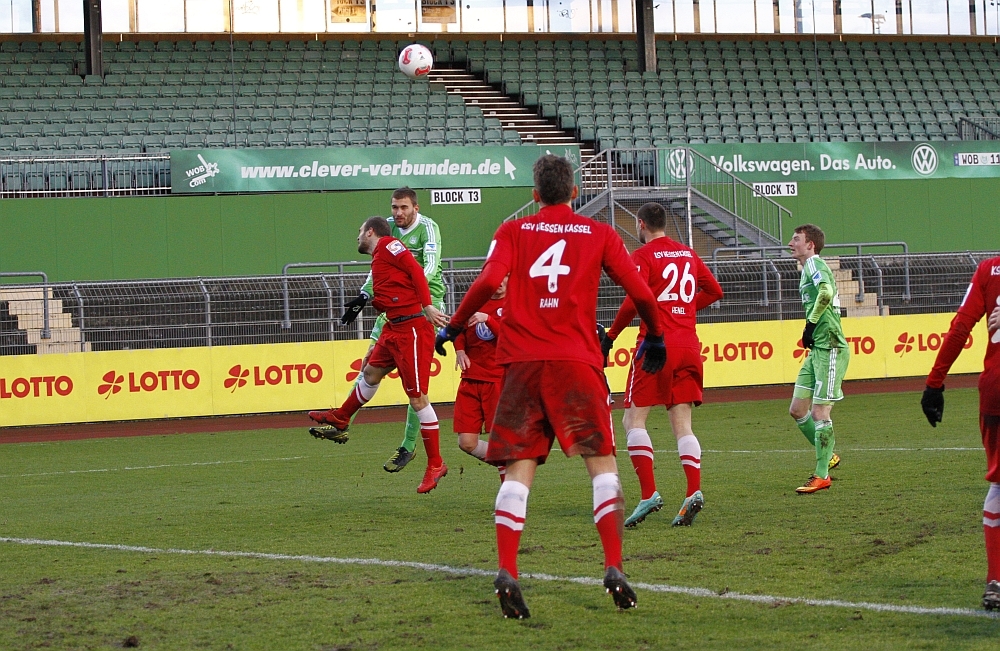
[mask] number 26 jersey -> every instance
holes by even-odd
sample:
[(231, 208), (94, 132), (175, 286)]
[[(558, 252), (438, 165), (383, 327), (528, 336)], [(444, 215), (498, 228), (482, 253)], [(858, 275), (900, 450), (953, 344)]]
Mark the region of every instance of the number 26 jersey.
[(603, 369), (603, 359), (596, 333), (597, 296), (602, 269), (617, 283), (631, 292), (649, 292), (639, 277), (619, 236), (610, 226), (576, 214), (566, 204), (543, 207), (538, 214), (505, 223), (498, 229), (488, 255), (488, 261), (502, 264), (510, 272), (502, 331), (497, 350), (497, 363), (503, 365), (515, 362), (546, 360), (578, 361)]

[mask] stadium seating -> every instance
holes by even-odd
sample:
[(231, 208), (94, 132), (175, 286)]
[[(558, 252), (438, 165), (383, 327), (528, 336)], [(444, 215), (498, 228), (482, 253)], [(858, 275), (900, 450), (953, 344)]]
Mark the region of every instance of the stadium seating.
[(639, 74), (634, 44), (593, 39), (588, 41), (486, 41), (452, 42), (452, 57), (478, 72), (545, 116), (558, 119), (563, 128), (575, 129), (580, 140), (597, 142), (600, 149), (645, 141), (657, 146), (681, 143), (896, 141), (958, 139), (958, 118), (997, 117), (1000, 108), (1000, 71), (996, 67), (998, 44), (986, 42), (868, 42), (774, 40), (770, 41), (668, 41), (657, 43), (658, 73)]
[[(79, 76), (84, 56), (79, 42), (5, 42), (0, 45), (0, 151), (23, 153), (152, 153), (178, 148), (235, 146), (252, 147), (398, 146), (437, 144), (519, 144), (518, 132), (503, 129), (500, 122), (437, 86), (405, 78), (396, 69), (397, 48), (405, 44), (392, 41), (236, 41), (232, 53), (228, 41), (149, 41), (105, 43), (105, 78)], [(29, 186), (37, 181), (29, 175), (20, 181)]]

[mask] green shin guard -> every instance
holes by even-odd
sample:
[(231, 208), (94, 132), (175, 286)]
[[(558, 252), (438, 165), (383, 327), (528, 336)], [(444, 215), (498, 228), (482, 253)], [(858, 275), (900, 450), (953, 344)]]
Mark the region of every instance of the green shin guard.
[(798, 427), (810, 444), (811, 445), (815, 445), (815, 439), (816, 427), (811, 413), (809, 413), (802, 418), (795, 421)]
[(835, 443), (833, 424), (830, 420), (816, 421), (815, 436), (816, 460), (816, 471), (815, 473), (817, 477), (826, 478), (829, 474), (829, 462), (832, 457)]
[(412, 453), (415, 449), (416, 443), (420, 436), (420, 422), (416, 412), (412, 406), (408, 406), (404, 437), (401, 447)]

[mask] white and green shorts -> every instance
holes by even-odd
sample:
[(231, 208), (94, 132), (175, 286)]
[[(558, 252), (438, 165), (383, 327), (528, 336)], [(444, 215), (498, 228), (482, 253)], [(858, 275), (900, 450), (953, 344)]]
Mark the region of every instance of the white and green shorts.
[(821, 349), (815, 348), (810, 351), (800, 370), (795, 383), (793, 397), (800, 399), (812, 399), (813, 404), (832, 404), (843, 399), (842, 382), (846, 374), (850, 358), (850, 351), (846, 348)]

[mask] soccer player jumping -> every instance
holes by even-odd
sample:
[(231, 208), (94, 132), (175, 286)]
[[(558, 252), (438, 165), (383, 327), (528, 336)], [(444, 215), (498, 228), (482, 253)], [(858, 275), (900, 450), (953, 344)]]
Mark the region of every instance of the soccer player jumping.
[(839, 297), (835, 280), (830, 268), (819, 256), (825, 244), (825, 235), (818, 226), (807, 224), (796, 228), (789, 245), (792, 256), (801, 264), (800, 291), (806, 315), (806, 323), (802, 337), (802, 345), (809, 351), (796, 380), (789, 412), (808, 441), (816, 447), (816, 469), (803, 486), (796, 488), (798, 494), (810, 494), (831, 487), (829, 471), (839, 465), (840, 459), (834, 452), (835, 439), (831, 414), (834, 403), (843, 399), (842, 382), (847, 370), (850, 356), (841, 325)]
[(438, 418), (427, 397), (431, 360), (433, 356), (434, 326), (447, 324), (447, 316), (435, 307), (421, 268), (404, 244), (392, 236), (388, 221), (381, 217), (370, 217), (360, 228), (358, 239), (358, 252), (372, 256), (372, 275), (374, 291), (374, 306), (386, 315), (386, 323), (357, 383), (340, 408), (323, 411), (309, 411), (309, 417), (319, 423), (333, 426), (336, 433), (344, 434), (348, 430), (351, 417), (373, 398), (383, 378), (394, 369), (398, 369), (399, 375), (410, 404), (419, 419), (421, 435), (427, 456), (427, 469), (417, 492), (426, 493), (434, 489), (448, 470), (440, 454)]
[(444, 354), (443, 342), (457, 338), (474, 312), (488, 300), (509, 273), (509, 281), (496, 362), (506, 368), (485, 461), (508, 468), (496, 499), (495, 516), (500, 570), (494, 583), (504, 617), (522, 618), (530, 616), (518, 583), (517, 553), (526, 515), (527, 499), (538, 464), (544, 463), (556, 438), (566, 456), (582, 455), (592, 481), (594, 517), (604, 551), (604, 585), (620, 609), (634, 608), (636, 596), (622, 573), (622, 533), (624, 501), (617, 471), (609, 395), (599, 341), (596, 337), (596, 303), (602, 268), (632, 299), (649, 332), (636, 353), (648, 373), (662, 369), (666, 355), (655, 297), (637, 272), (613, 227), (573, 213), (571, 202), (577, 195), (572, 166), (565, 158), (545, 154), (534, 165), (534, 198), (542, 206), (538, 214), (501, 224), (491, 245), (485, 266), (447, 326), (435, 339), (439, 354)]
[[(668, 352), (666, 368), (661, 373), (647, 374), (633, 362), (629, 371), (624, 401), (626, 409), (623, 422), (626, 431), (629, 456), (640, 482), (641, 500), (631, 515), (624, 521), (624, 527), (634, 527), (662, 507), (663, 501), (657, 490), (653, 467), (653, 446), (645, 425), (653, 405), (664, 405), (667, 409), (687, 483), (686, 496), (672, 526), (689, 526), (705, 504), (700, 485), (701, 449), (691, 425), (692, 407), (702, 404), (703, 388), (703, 368), (700, 343), (696, 331), (696, 312), (723, 298), (723, 289), (694, 250), (664, 235), (668, 213), (661, 204), (652, 202), (641, 206), (636, 215), (636, 227), (639, 239), (644, 245), (632, 254), (633, 263), (657, 299)], [(607, 356), (620, 332), (631, 323), (637, 313), (634, 305), (627, 297), (619, 310), (614, 322), (602, 341), (602, 351)], [(640, 327), (638, 342), (645, 338), (645, 324)]]
[[(392, 236), (399, 240), (408, 248), (418, 264), (423, 267), (423, 274), (426, 278), (435, 308), (443, 312), (445, 289), (441, 269), (441, 238), (438, 226), (434, 221), (419, 212), (416, 192), (408, 187), (401, 187), (394, 191), (391, 198), (391, 216), (388, 220)], [(403, 441), (383, 467), (388, 472), (399, 472), (413, 459), (420, 422), (412, 407), (408, 407)], [(357, 296), (346, 304), (346, 310), (341, 319), (342, 324), (347, 325), (354, 322), (374, 293), (371, 274)], [(370, 335), (370, 346), (362, 362), (363, 369), (377, 342), (386, 322), (385, 314), (379, 314)]]
[(980, 430), (987, 461), (986, 480), (991, 483), (983, 507), (983, 523), (987, 560), (987, 585), (981, 602), (986, 610), (1000, 610), (1000, 256), (981, 262), (972, 278), (971, 283), (938, 352), (933, 368), (928, 376), (921, 402), (922, 409), (932, 427), (942, 421), (944, 405), (944, 382), (952, 365), (963, 349), (973, 327), (985, 314), (990, 313), (987, 324), (989, 336), (984, 362), (984, 370), (980, 375), (978, 384), (980, 399)]

